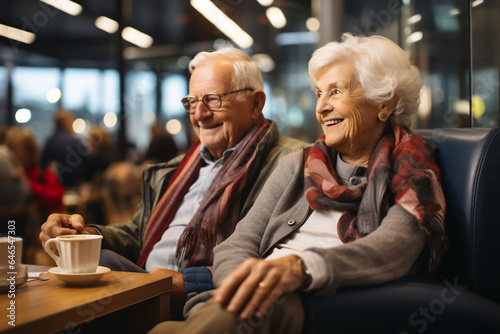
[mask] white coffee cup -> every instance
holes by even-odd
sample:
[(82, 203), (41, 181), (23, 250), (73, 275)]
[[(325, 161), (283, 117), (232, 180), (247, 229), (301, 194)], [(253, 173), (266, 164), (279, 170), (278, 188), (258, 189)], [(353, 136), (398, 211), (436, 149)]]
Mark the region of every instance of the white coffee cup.
[(19, 237), (0, 237), (0, 288), (8, 284), (7, 280), (12, 280), (12, 277), (17, 284), (25, 281), (27, 274), (27, 267), (22, 262), (22, 257), (23, 239)]
[[(100, 235), (76, 234), (78, 235), (65, 235), (50, 239), (45, 243), (45, 251), (54, 259), (56, 263), (64, 272), (72, 274), (79, 273), (95, 273), (97, 270), (99, 262), (101, 248), (102, 236)], [(52, 244), (57, 250), (60, 255), (56, 255), (51, 248)]]

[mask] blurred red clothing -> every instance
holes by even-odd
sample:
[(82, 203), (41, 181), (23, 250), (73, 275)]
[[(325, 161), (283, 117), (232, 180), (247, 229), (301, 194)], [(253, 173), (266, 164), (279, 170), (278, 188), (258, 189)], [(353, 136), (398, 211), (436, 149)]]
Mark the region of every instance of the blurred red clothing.
[(31, 189), (36, 200), (40, 207), (50, 212), (60, 212), (63, 208), (62, 198), (64, 194), (65, 190), (61, 183), (60, 183), (56, 174), (49, 169), (43, 170), (43, 175), (40, 175), (41, 171), (40, 167), (36, 166), (32, 166), (26, 169), (26, 174), (29, 180)]

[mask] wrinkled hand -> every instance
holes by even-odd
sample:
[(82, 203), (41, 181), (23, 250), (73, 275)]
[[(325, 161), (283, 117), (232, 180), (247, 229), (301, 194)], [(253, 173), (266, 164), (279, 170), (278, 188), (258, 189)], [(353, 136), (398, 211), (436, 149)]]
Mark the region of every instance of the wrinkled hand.
[(214, 299), (232, 313), (239, 314), (241, 319), (246, 320), (254, 313), (260, 317), (264, 316), (274, 303), (284, 294), (294, 291), (304, 285), (302, 268), (298, 261), (299, 257), (295, 255), (290, 255), (285, 257), (267, 261), (265, 260), (252, 258), (247, 260), (236, 270), (224, 279), (219, 288), (214, 291), (212, 295)]
[(171, 304), (171, 314), (175, 316), (182, 316), (185, 302), (185, 289), (184, 285), (183, 274), (179, 272), (173, 270), (158, 268), (154, 268), (149, 274), (160, 274), (164, 275), (166, 274), (172, 276), (172, 282), (171, 301), (170, 306)]
[(42, 243), (42, 247), (45, 248), (46, 241), (52, 238), (62, 235), (87, 234), (100, 234), (93, 228), (89, 227), (85, 227), (84, 218), (80, 215), (76, 214), (72, 215), (64, 214), (51, 214), (47, 219), (47, 221), (42, 225), (41, 230), (39, 237)]

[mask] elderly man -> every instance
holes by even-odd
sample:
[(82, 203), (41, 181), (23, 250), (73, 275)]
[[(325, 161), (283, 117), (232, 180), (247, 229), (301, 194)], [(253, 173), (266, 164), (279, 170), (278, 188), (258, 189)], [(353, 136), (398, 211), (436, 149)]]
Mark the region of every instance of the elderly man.
[(192, 125), (200, 140), (191, 147), (186, 154), (167, 163), (149, 166), (144, 173), (144, 199), (141, 207), (132, 221), (108, 226), (85, 225), (81, 215), (52, 214), (43, 225), (40, 236), (43, 246), (49, 238), (65, 234), (90, 233), (103, 235), (103, 247), (122, 255), (103, 250), (100, 264), (116, 270), (144, 270), (148, 272), (168, 271), (173, 277), (173, 313), (178, 313), (184, 304), (185, 295), (212, 288), (211, 272), (205, 267), (212, 265), (213, 256), (212, 249), (232, 233), (238, 220), (246, 214), (281, 156), (305, 147), (306, 143), (291, 138), (281, 137), (275, 124), (263, 117), (262, 111), (265, 101), (262, 76), (256, 64), (245, 53), (233, 48), (225, 48), (214, 52), (201, 52), (190, 63), (191, 76), (189, 86), (189, 95), (181, 101), (189, 114)]

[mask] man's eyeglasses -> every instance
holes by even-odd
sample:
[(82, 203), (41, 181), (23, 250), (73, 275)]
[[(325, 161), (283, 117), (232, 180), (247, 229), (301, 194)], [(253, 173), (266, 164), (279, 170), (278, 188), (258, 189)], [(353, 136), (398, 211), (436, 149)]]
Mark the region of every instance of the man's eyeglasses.
[(246, 88), (242, 89), (220, 94), (208, 94), (204, 95), (200, 100), (195, 97), (191, 96), (184, 97), (181, 101), (186, 111), (189, 113), (194, 111), (197, 105), (198, 101), (202, 101), (205, 106), (211, 111), (215, 111), (221, 108), (222, 101), (222, 97), (232, 94), (244, 91), (254, 91), (250, 88)]

